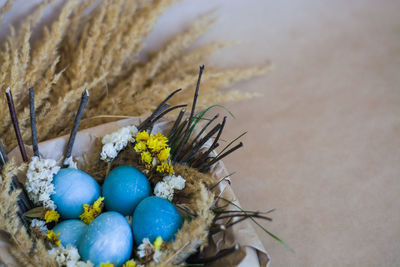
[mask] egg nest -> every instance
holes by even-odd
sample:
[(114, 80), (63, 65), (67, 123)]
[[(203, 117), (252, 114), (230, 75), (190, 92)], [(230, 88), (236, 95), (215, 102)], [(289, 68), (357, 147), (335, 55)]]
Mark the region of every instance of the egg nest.
[[(180, 210), (185, 210), (187, 214), (191, 214), (190, 220), (185, 220), (183, 226), (176, 234), (174, 242), (166, 242), (162, 254), (157, 263), (150, 259), (145, 262), (147, 266), (177, 266), (183, 263), (190, 255), (207, 246), (209, 235), (209, 230), (215, 217), (211, 207), (215, 204), (215, 194), (210, 190), (216, 183), (215, 179), (210, 175), (200, 172), (193, 168), (179, 164), (173, 164), (175, 175), (180, 175), (186, 180), (184, 189), (175, 191), (172, 203), (176, 206), (180, 207)], [(132, 143), (129, 143), (124, 149), (119, 152), (117, 157), (110, 162), (105, 162), (100, 160), (99, 156), (102, 146), (99, 139), (97, 144), (91, 154), (84, 157), (85, 161), (80, 168), (84, 171), (90, 174), (102, 185), (105, 178), (110, 170), (122, 165), (130, 165), (135, 167), (144, 172), (149, 180), (153, 189), (156, 183), (160, 181), (164, 177), (156, 172), (147, 172), (143, 165), (139, 163), (139, 155), (134, 149)]]
[[(215, 186), (216, 182), (214, 178), (207, 174), (201, 173), (195, 169), (181, 164), (173, 164), (175, 175), (181, 175), (186, 180), (184, 189), (175, 191), (172, 203), (186, 213), (191, 215), (189, 220), (185, 220), (181, 229), (176, 233), (174, 241), (170, 242), (164, 242), (161, 256), (155, 262), (152, 257), (142, 259), (138, 262), (147, 266), (182, 266), (187, 258), (194, 253), (200, 251), (207, 246), (209, 238), (209, 231), (214, 219), (214, 215), (212, 208), (215, 203), (215, 194), (209, 189)], [(146, 171), (143, 166), (138, 163), (137, 154), (130, 143), (124, 148), (112, 162), (105, 162), (101, 160), (99, 156), (102, 146), (100, 140), (96, 140), (98, 141), (91, 153), (84, 155), (84, 162), (80, 164), (78, 168), (93, 176), (102, 185), (109, 171), (121, 165), (131, 165), (146, 173)], [(20, 255), (22, 247), (31, 247), (35, 255), (30, 262), (25, 262), (24, 266), (58, 266), (51, 258), (43, 254), (47, 249), (47, 245), (42, 242), (42, 238), (31, 233), (30, 238), (21, 238), (26, 235), (19, 236), (22, 240), (13, 240), (18, 243), (25, 242), (22, 246), (14, 246), (10, 248), (11, 254), (20, 262), (25, 258)], [(5, 166), (2, 173), (1, 186), (1, 195), (10, 189), (10, 181), (18, 174), (19, 178), (23, 179), (27, 169), (27, 163), (18, 164), (14, 161), (10, 161)], [(7, 217), (13, 217), (12, 221), (15, 226), (15, 231), (25, 231), (20, 223), (16, 223), (18, 212), (16, 203), (18, 198), (19, 190), (14, 190), (8, 200), (2, 199), (5, 208), (1, 212), (5, 217), (0, 222), (0, 228), (3, 222), (7, 224)], [(150, 172), (146, 175), (150, 182), (153, 188), (156, 183), (161, 180), (162, 176)]]

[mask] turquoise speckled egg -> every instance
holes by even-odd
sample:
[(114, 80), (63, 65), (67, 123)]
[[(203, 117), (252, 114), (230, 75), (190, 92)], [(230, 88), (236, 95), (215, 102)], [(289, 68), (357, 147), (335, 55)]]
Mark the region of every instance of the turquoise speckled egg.
[(86, 233), (82, 238), (78, 246), (79, 253), (84, 261), (89, 260), (97, 266), (101, 263), (112, 263), (116, 266), (120, 266), (129, 259), (132, 251), (133, 243), (132, 231), (129, 222), (119, 213), (111, 211), (102, 214), (98, 217), (89, 225)]
[(83, 211), (82, 204), (91, 204), (100, 197), (100, 186), (91, 176), (84, 172), (77, 169), (69, 168), (63, 168), (54, 176), (53, 181), (55, 193), (51, 195), (51, 198), (57, 206), (57, 210), (60, 214), (62, 218), (69, 219), (77, 219)]
[(56, 225), (53, 229), (54, 233), (56, 234), (60, 233), (59, 240), (60, 238), (61, 243), (63, 246), (72, 245), (76, 247), (78, 246), (79, 240), (80, 242), (82, 236), (86, 233), (88, 227), (85, 223), (80, 220), (74, 219), (70, 219), (72, 220), (67, 220), (60, 223)]
[(151, 194), (151, 189), (149, 181), (141, 171), (134, 167), (126, 165), (122, 165), (115, 168), (109, 173), (104, 182), (102, 189), (102, 193), (106, 209), (112, 211), (116, 211), (126, 216), (132, 214), (135, 208), (140, 201)]
[(173, 240), (177, 231), (182, 227), (182, 218), (173, 204), (169, 201), (163, 198), (153, 196), (143, 199), (137, 206), (133, 214), (132, 223), (134, 238), (137, 245), (141, 244), (144, 238), (149, 238), (150, 242), (152, 242), (159, 236), (161, 236), (163, 240), (168, 242)]

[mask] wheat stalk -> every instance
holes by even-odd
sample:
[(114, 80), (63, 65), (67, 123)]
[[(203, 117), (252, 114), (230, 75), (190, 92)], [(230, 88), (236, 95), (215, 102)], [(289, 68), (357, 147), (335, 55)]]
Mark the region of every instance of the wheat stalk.
[[(56, 18), (43, 28), (39, 27), (44, 9), (52, 5), (55, 1), (49, 0), (41, 3), (25, 18), (17, 32), (12, 26), (0, 50), (0, 118), (0, 135), (5, 141), (6, 151), (10, 151), (16, 144), (7, 109), (4, 94), (5, 88), (10, 87), (13, 91), (22, 134), (25, 143), (30, 143), (29, 118), (29, 88), (34, 86), (37, 116), (38, 140), (42, 141), (66, 133), (71, 129), (81, 92), (89, 88), (91, 96), (85, 115), (83, 119), (104, 115), (115, 115), (107, 118), (88, 120), (80, 127), (89, 127), (108, 121), (117, 120), (119, 116), (137, 116), (151, 111), (164, 97), (177, 88), (183, 88), (183, 92), (175, 99), (173, 104), (190, 103), (191, 93), (195, 85), (198, 67), (211, 54), (227, 45), (222, 43), (212, 43), (188, 52), (189, 47), (215, 23), (210, 16), (200, 17), (185, 31), (174, 38), (143, 62), (138, 57), (144, 46), (143, 40), (152, 30), (159, 17), (175, 1), (155, 0), (140, 1), (128, 0), (98, 0), (82, 1), (72, 0), (64, 1)], [(252, 97), (254, 94), (235, 91), (228, 91), (223, 94), (221, 90), (238, 81), (262, 74), (266, 71), (266, 67), (224, 70), (208, 65), (198, 106), (200, 107), (221, 102)], [(0, 11), (0, 17), (11, 8), (11, 0)], [(42, 36), (36, 40), (31, 39), (33, 28)]]

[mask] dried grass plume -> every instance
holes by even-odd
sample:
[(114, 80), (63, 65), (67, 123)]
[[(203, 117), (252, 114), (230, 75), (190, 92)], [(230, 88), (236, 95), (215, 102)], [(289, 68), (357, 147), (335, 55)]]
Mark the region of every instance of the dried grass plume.
[[(176, 102), (190, 102), (197, 75), (198, 66), (203, 63), (207, 56), (222, 48), (224, 44), (214, 42), (187, 53), (187, 50), (214, 22), (207, 16), (196, 19), (186, 31), (174, 37), (158, 51), (149, 56), (147, 60), (141, 61), (138, 56), (144, 46), (143, 40), (152, 30), (159, 17), (175, 1), (169, 0), (151, 0), (145, 1), (123, 0), (91, 0), (85, 1), (71, 0), (63, 2), (56, 18), (45, 27), (41, 27), (42, 15), (45, 10), (52, 7), (56, 1), (46, 0), (40, 4), (26, 17), (17, 30), (12, 26), (8, 35), (0, 48), (0, 136), (4, 139), (7, 151), (11, 150), (16, 144), (8, 113), (4, 92), (7, 87), (12, 87), (21, 128), (25, 142), (30, 143), (28, 96), (29, 87), (35, 87), (39, 141), (58, 136), (69, 131), (73, 122), (80, 95), (85, 88), (90, 88), (91, 99), (81, 128), (88, 127), (108, 121), (120, 119), (118, 116), (138, 116), (149, 111), (174, 89), (183, 88), (183, 92)], [(202, 87), (203, 94), (200, 106), (251, 97), (252, 94), (234, 91), (222, 92), (221, 90), (236, 82), (265, 72), (268, 66), (243, 69), (223, 70), (209, 65)], [(11, 7), (12, 1), (8, 0), (0, 11), (0, 19)], [(41, 37), (32, 41), (33, 28)], [(117, 115), (109, 118), (92, 118), (100, 115)]]

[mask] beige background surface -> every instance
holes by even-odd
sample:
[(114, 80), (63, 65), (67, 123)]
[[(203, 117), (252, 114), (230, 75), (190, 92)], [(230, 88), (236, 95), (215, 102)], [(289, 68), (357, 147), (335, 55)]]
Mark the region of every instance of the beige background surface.
[[(262, 93), (260, 98), (228, 105), (238, 118), (229, 121), (226, 139), (234, 137), (246, 130), (245, 148), (224, 161), (231, 171), (236, 171), (233, 181), (235, 191), (245, 208), (263, 210), (278, 208), (273, 215), (274, 222), (266, 224), (267, 228), (285, 240), (296, 252), (291, 252), (258, 230), (263, 243), (272, 256), (272, 266), (400, 266), (400, 24), (400, 1), (341, 1), (203, 0), (188, 0), (170, 9), (162, 18), (148, 41), (150, 49), (154, 49), (183, 29), (197, 15), (217, 7), (216, 16), (220, 18), (219, 23), (197, 43), (202, 44), (214, 40), (243, 40), (238, 46), (230, 48), (213, 57), (212, 61), (222, 66), (249, 66), (272, 61), (276, 68), (266, 76), (239, 84), (235, 88)], [(17, 14), (36, 1), (19, 0), (20, 5)]]
[(210, 9), (209, 4), (221, 7), (217, 12), (220, 22), (199, 43), (217, 39), (240, 40), (244, 42), (214, 57), (212, 61), (224, 66), (246, 66), (263, 63), (269, 58), (276, 68), (266, 76), (240, 84), (236, 88), (263, 93), (263, 97), (229, 106), (237, 116), (236, 120), (229, 120), (229, 136), (234, 137), (246, 130), (245, 148), (224, 161), (229, 169), (237, 172), (233, 179), (235, 190), (244, 208), (264, 210), (277, 207), (273, 222), (265, 225), (292, 246), (296, 253), (289, 251), (275, 241), (258, 231), (272, 258), (272, 266), (400, 266), (400, 14), (400, 1), (188, 1), (171, 10), (150, 40), (157, 40), (165, 28), (179, 26), (177, 30), (196, 13)]

